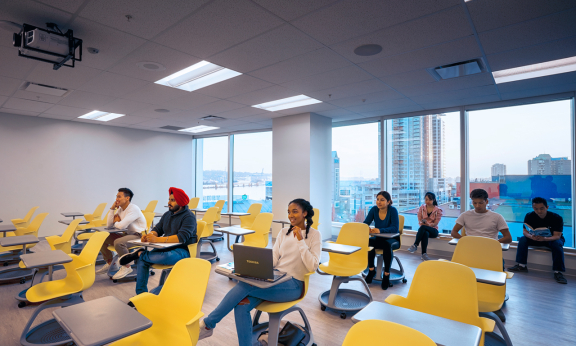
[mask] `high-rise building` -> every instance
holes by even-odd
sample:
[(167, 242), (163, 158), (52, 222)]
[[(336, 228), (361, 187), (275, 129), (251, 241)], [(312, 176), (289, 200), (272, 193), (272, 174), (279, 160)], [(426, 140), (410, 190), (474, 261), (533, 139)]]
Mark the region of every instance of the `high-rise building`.
[(491, 176), (501, 176), (506, 175), (506, 165), (504, 164), (497, 163), (491, 166)]
[(533, 159), (528, 161), (528, 175), (571, 175), (571, 161), (567, 157), (553, 158), (548, 154), (541, 154)]
[(336, 151), (332, 151), (332, 160), (331, 160), (333, 176), (332, 189), (332, 205), (334, 205), (334, 202), (337, 201), (340, 193), (340, 170), (339, 172), (340, 161)]
[(571, 161), (570, 159), (569, 161), (567, 157), (562, 157), (558, 158), (552, 158), (551, 165), (551, 167), (552, 175), (571, 175)]

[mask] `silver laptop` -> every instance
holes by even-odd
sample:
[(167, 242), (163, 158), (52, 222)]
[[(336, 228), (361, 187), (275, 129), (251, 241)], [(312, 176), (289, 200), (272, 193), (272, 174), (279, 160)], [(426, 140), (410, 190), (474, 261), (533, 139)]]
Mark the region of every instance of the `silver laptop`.
[(263, 281), (274, 282), (286, 275), (287, 274), (273, 270), (273, 258), (272, 249), (266, 248), (259, 248), (235, 244), (233, 253), (234, 255), (234, 274), (239, 276)]

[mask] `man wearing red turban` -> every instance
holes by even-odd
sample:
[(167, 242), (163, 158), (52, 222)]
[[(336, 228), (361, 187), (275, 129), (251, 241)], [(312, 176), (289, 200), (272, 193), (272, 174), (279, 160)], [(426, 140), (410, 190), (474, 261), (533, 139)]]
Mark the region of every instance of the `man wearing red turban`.
[(128, 263), (134, 260), (138, 259), (137, 274), (136, 295), (148, 291), (147, 286), (151, 264), (173, 265), (181, 259), (191, 257), (187, 245), (197, 243), (197, 225), (195, 216), (188, 208), (189, 196), (181, 189), (171, 187), (169, 190), (169, 200), (168, 204), (169, 210), (164, 214), (160, 220), (149, 234), (142, 236), (141, 242), (164, 243), (180, 243), (178, 245), (164, 249), (154, 249), (150, 251), (142, 249), (125, 255), (120, 258), (120, 264)]

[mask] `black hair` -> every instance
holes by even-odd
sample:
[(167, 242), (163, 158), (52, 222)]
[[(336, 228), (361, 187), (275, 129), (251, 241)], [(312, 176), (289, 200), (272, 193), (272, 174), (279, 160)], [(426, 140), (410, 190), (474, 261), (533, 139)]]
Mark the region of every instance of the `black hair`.
[(489, 196), (485, 189), (475, 189), (473, 190), (472, 190), (470, 194), (470, 198), (475, 199), (482, 198), (483, 200), (487, 200)]
[(425, 197), (428, 197), (428, 199), (433, 201), (433, 205), (436, 206), (438, 206), (438, 204), (435, 194), (431, 192), (427, 192), (425, 195)]
[(536, 197), (532, 199), (532, 204), (544, 204), (545, 207), (549, 207), (548, 206), (546, 199), (545, 199), (541, 197)]
[[(308, 234), (309, 230), (313, 223), (313, 219), (312, 218), (314, 215), (314, 211), (312, 206), (309, 202), (304, 199), (299, 198), (292, 200), (289, 204), (289, 205), (293, 203), (298, 205), (303, 211), (307, 213), (306, 218), (305, 216), (306, 224), (306, 233), (305, 238), (307, 239)], [(294, 226), (290, 225), (290, 227), (286, 234), (286, 236), (290, 234)]]
[(379, 196), (381, 196), (385, 198), (385, 199), (391, 203), (389, 203), (390, 207), (393, 203), (393, 202), (391, 198), (391, 195), (386, 191), (381, 191), (376, 195), (376, 199)]
[(118, 189), (118, 192), (121, 192), (125, 195), (123, 196), (128, 196), (130, 197), (130, 201), (131, 203), (134, 195), (134, 193), (128, 188), (124, 188), (126, 187)]

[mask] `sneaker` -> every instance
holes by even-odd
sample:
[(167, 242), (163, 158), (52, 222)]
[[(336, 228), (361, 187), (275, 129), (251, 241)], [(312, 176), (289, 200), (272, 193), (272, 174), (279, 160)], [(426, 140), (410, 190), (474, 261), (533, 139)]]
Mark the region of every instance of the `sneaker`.
[(410, 253), (414, 253), (417, 249), (418, 247), (415, 245), (411, 245), (408, 249), (408, 250)]
[(507, 268), (507, 271), (514, 272), (528, 272), (528, 270), (527, 266), (521, 266), (520, 264), (516, 264), (515, 266)]
[(203, 319), (200, 323), (200, 331), (198, 339), (199, 340), (212, 336), (213, 332), (213, 329), (211, 329), (207, 328), (204, 322), (204, 320)]
[(423, 253), (425, 254), (422, 254), (421, 258), (423, 261), (427, 261), (431, 260), (427, 254), (428, 253)]
[(139, 252), (144, 251), (144, 249), (139, 249), (139, 250), (123, 255), (119, 258), (119, 264), (123, 266), (126, 265), (131, 262), (137, 260), (139, 256)]
[(110, 268), (110, 264), (106, 263), (102, 266), (102, 267), (95, 272), (97, 274), (103, 274), (107, 273)]
[(555, 280), (559, 283), (562, 284), (567, 284), (567, 280), (566, 279), (561, 272), (555, 272), (554, 275)]
[(120, 269), (120, 270), (111, 278), (115, 280), (123, 278), (132, 272), (134, 270), (130, 267), (122, 266)]

